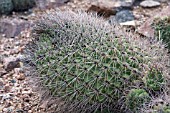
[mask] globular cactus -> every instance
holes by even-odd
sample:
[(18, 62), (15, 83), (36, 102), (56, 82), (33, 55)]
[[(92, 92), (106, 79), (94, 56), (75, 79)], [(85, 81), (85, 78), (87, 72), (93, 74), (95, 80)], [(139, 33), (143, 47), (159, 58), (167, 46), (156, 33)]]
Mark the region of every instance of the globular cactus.
[(14, 11), (24, 11), (34, 7), (36, 5), (35, 0), (12, 0), (14, 7)]
[(0, 15), (3, 14), (8, 14), (12, 12), (13, 8), (12, 0), (1, 0), (0, 3)]
[(32, 62), (35, 66), (39, 76), (38, 76), (42, 82), (43, 87), (45, 87), (50, 91), (52, 96), (62, 99), (67, 107), (62, 110), (65, 112), (72, 112), (76, 113), (91, 112), (121, 112), (125, 111), (128, 112), (132, 111), (138, 113), (142, 107), (152, 99), (156, 93), (163, 95), (161, 92), (162, 90), (166, 94), (168, 70), (167, 67), (169, 59), (167, 53), (167, 52), (160, 42), (151, 42), (140, 38), (126, 33), (121, 30), (117, 27), (110, 26), (106, 21), (84, 13), (76, 13), (69, 11), (64, 12), (58, 11), (53, 13), (47, 14), (40, 19), (34, 28), (33, 32), (35, 39), (32, 45), (32, 49), (29, 49), (30, 57)]

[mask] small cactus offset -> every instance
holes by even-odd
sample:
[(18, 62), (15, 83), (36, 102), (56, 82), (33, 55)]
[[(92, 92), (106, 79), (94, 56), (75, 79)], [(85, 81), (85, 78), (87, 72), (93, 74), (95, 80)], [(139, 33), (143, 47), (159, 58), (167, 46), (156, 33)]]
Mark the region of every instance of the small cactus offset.
[(129, 93), (126, 99), (128, 107), (135, 112), (136, 111), (137, 111), (138, 106), (142, 105), (144, 103), (149, 102), (150, 98), (149, 94), (143, 89), (132, 89)]
[(3, 14), (7, 14), (11, 13), (13, 9), (13, 5), (12, 0), (1, 0), (0, 3), (0, 15)]
[[(33, 44), (34, 48), (29, 48), (31, 61), (35, 66), (43, 86), (49, 90), (52, 96), (62, 99), (67, 107), (66, 107), (61, 111), (79, 113), (101, 112), (102, 113), (106, 111), (111, 113), (116, 112), (122, 112), (126, 111), (130, 112), (139, 113), (141, 108), (150, 102), (154, 96), (158, 94), (165, 95), (167, 87), (167, 82), (168, 71), (167, 67), (169, 59), (167, 52), (161, 44), (160, 42), (154, 42), (150, 43), (149, 40), (144, 40), (126, 33), (116, 27), (111, 26), (103, 20), (82, 12), (76, 13), (69, 11), (61, 12), (63, 11), (57, 11), (56, 13), (46, 14), (42, 19), (37, 22), (33, 32), (35, 39)], [(160, 93), (162, 91), (165, 93)]]
[(161, 19), (162, 18), (156, 18), (154, 21), (153, 25), (152, 25), (155, 31), (155, 34), (158, 38), (159, 36), (159, 39), (163, 40), (163, 41), (166, 45), (166, 46), (170, 51), (170, 37), (169, 39), (170, 35), (170, 15), (169, 17), (165, 17)]
[(35, 4), (35, 0), (12, 0), (14, 7), (14, 11), (24, 11), (34, 7), (36, 3)]

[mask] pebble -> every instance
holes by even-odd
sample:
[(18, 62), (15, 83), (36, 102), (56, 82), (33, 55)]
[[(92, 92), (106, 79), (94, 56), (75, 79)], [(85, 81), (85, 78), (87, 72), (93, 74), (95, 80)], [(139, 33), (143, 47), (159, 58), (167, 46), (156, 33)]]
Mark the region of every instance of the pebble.
[(3, 87), (4, 84), (2, 79), (0, 77), (0, 87)]
[(146, 0), (142, 2), (141, 1), (140, 6), (147, 8), (150, 8), (160, 6), (160, 2), (152, 0)]
[(6, 92), (10, 91), (10, 87), (9, 84), (6, 84), (4, 88), (5, 93)]
[(5, 70), (9, 72), (10, 71), (14, 69), (15, 68), (19, 68), (20, 66), (19, 61), (20, 63), (20, 59), (17, 58), (13, 56), (9, 56), (11, 57), (4, 58), (3, 63), (5, 67)]
[(21, 74), (18, 74), (16, 78), (19, 80), (24, 80), (25, 79), (25, 75), (23, 73), (19, 73)]
[(7, 112), (9, 110), (7, 108), (3, 108), (3, 112)]

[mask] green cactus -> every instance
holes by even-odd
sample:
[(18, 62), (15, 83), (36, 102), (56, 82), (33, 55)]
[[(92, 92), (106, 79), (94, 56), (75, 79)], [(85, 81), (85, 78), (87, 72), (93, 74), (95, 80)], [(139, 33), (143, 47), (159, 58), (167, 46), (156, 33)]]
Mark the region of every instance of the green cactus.
[(170, 106), (166, 106), (163, 108), (163, 112), (161, 113), (170, 113)]
[(153, 25), (152, 25), (155, 30), (155, 32), (156, 36), (163, 40), (163, 41), (166, 45), (169, 50), (170, 48), (170, 37), (169, 39), (170, 35), (170, 17), (166, 17), (161, 19), (160, 18), (156, 18), (154, 21)]
[[(149, 41), (138, 38), (129, 37), (119, 29), (111, 27), (110, 25), (103, 20), (94, 17), (85, 13), (77, 13), (56, 11), (58, 12), (45, 15), (36, 25), (33, 31), (35, 38), (32, 49), (30, 47), (30, 57), (35, 66), (44, 87), (48, 88), (51, 93), (50, 95), (63, 99), (68, 107), (63, 110), (64, 111), (77, 113), (82, 112), (96, 112), (104, 110), (112, 112), (121, 112), (125, 110), (133, 111), (149, 100), (149, 95), (159, 90), (158, 89), (166, 87), (166, 84), (164, 76), (167, 76), (167, 70), (166, 66), (168, 59), (167, 53), (160, 43), (153, 42), (151, 45)], [(162, 79), (152, 83), (147, 81), (154, 75), (154, 80), (157, 80), (157, 77)], [(157, 87), (150, 87), (155, 83)], [(131, 98), (137, 102), (130, 101)], [(162, 83), (165, 84), (163, 86), (159, 87)], [(133, 98), (132, 95), (136, 95)]]
[(126, 99), (126, 102), (130, 109), (134, 111), (134, 112), (139, 111), (137, 109), (142, 105), (147, 102), (149, 102), (150, 98), (151, 99), (148, 93), (143, 89), (132, 89), (129, 93)]
[(156, 91), (161, 89), (165, 83), (164, 78), (162, 74), (163, 73), (158, 72), (160, 71), (155, 70), (151, 70), (147, 76), (142, 79), (145, 81), (145, 85), (148, 86), (146, 87), (152, 90)]
[(0, 15), (3, 14), (8, 14), (12, 12), (13, 8), (12, 0), (1, 0), (0, 3)]
[(170, 105), (166, 104), (168, 105), (157, 104), (159, 105), (155, 105), (153, 108), (153, 112), (151, 113), (170, 113)]
[(35, 4), (35, 0), (12, 0), (14, 6), (14, 10), (17, 11), (24, 11), (34, 7), (36, 3)]

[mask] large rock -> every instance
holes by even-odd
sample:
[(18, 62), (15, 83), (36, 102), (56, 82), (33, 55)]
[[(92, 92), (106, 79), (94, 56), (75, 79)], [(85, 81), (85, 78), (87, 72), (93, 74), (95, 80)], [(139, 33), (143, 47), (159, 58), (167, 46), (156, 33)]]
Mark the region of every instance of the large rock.
[(3, 14), (7, 14), (11, 13), (13, 9), (13, 5), (12, 0), (0, 0), (0, 15)]
[(117, 16), (115, 17), (117, 22), (120, 23), (126, 22), (129, 21), (133, 21), (134, 20), (134, 16), (132, 12), (129, 10), (123, 10), (119, 12), (115, 15)]
[(25, 20), (19, 19), (2, 19), (0, 22), (0, 33), (5, 34), (6, 37), (13, 38), (21, 33), (21, 31), (22, 31), (30, 27), (31, 26), (30, 22)]
[(160, 2), (152, 0), (146, 0), (142, 2), (141, 1), (140, 6), (144, 7), (149, 8), (160, 6)]
[(12, 0), (15, 12), (16, 11), (24, 11), (34, 7), (36, 4), (35, 0)]

